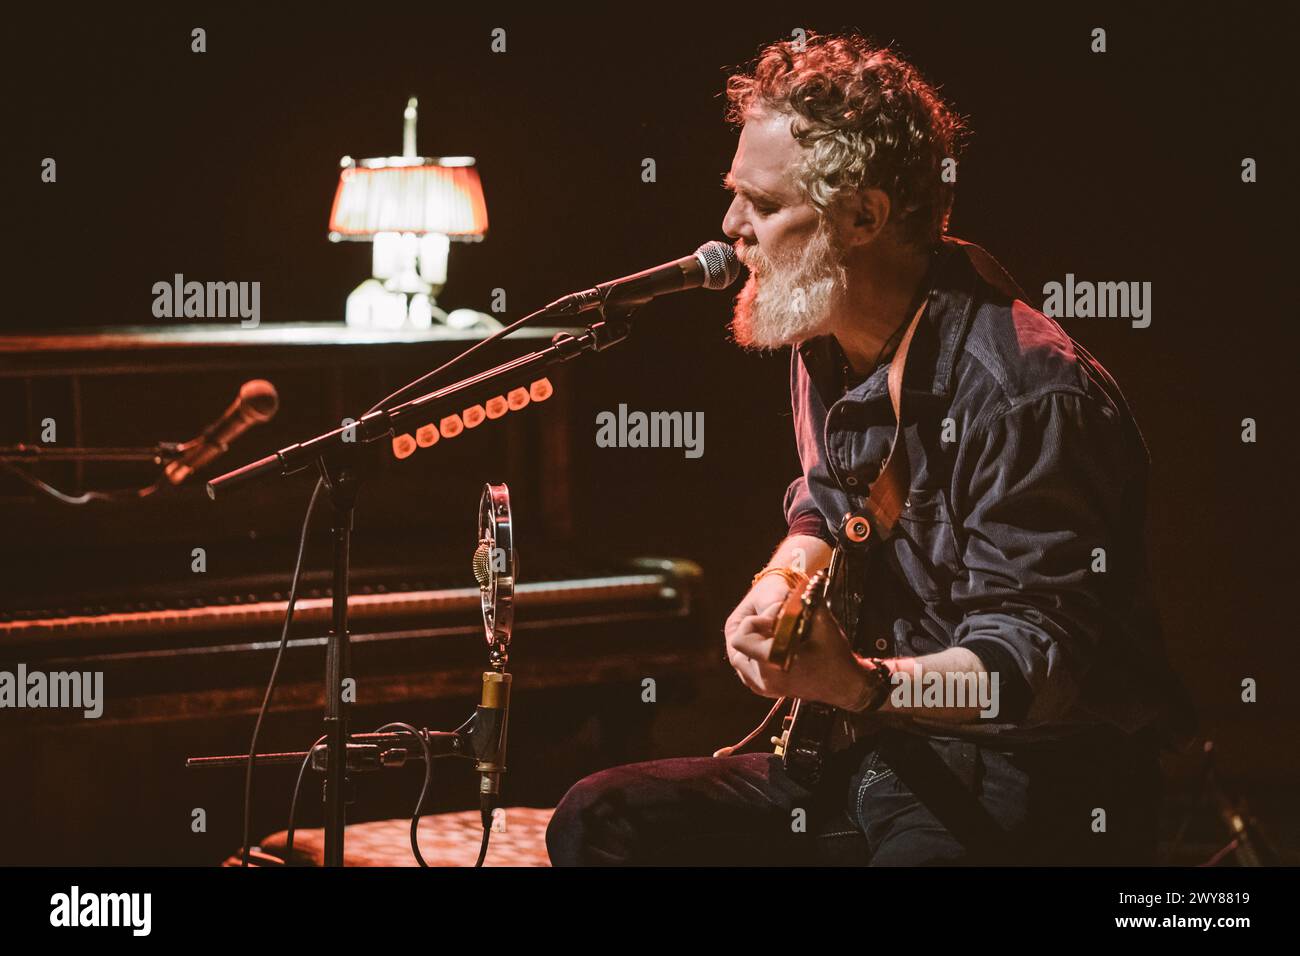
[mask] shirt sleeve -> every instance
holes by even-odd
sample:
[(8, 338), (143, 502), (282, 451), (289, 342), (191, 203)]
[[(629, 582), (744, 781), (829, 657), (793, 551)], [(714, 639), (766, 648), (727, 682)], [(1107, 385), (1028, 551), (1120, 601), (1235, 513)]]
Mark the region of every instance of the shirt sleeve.
[(952, 497), (967, 576), (954, 583), (953, 597), (963, 614), (954, 641), (990, 661), (1012, 662), (1029, 691), (1028, 707), (1017, 706), (1029, 724), (1061, 719), (1074, 703), (1104, 635), (1114, 625), (1107, 614), (1109, 579), (1104, 563), (1120, 514), (1126, 470), (1123, 435), (1114, 410), (1073, 391), (1053, 391), (1012, 404), (973, 427), (958, 453)]
[(785, 494), (784, 507), (788, 530), (788, 536), (799, 535), (813, 535), (834, 546), (835, 540), (828, 527), (823, 516), (817, 507), (808, 489), (806, 478), (802, 475), (791, 483)]

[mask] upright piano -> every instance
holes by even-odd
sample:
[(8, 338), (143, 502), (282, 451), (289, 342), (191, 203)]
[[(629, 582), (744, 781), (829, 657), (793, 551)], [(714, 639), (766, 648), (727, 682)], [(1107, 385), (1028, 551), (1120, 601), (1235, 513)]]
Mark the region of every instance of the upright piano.
[[(279, 390), (279, 413), (238, 440), (223, 457), (179, 487), (74, 504), (40, 490), (39, 482), (74, 500), (87, 491), (149, 486), (162, 469), (151, 461), (29, 461), (0, 469), (5, 569), (0, 586), (0, 671), (103, 673), (104, 709), (96, 719), (72, 709), (0, 708), (0, 764), (7, 779), (0, 816), (0, 863), (209, 863), (221, 860), (238, 841), (243, 773), (184, 770), (185, 756), (244, 752), (279, 640), (299, 533), (316, 475), (306, 471), (208, 500), (202, 480), (355, 417), (381, 397), (462, 350), (474, 336), (455, 332), (361, 332), (338, 325), (285, 325), (246, 330), (210, 326), (95, 330), (57, 335), (0, 337), (0, 396), (9, 412), (0, 423), (0, 446), (134, 448), (188, 440), (221, 414), (247, 379), (267, 379)], [(551, 397), (399, 458), (384, 441), (357, 499), (349, 609), (358, 732), (392, 719), (447, 730), (472, 712), (487, 654), (472, 568), (479, 494), (487, 481), (511, 488), (521, 579), (511, 662), (516, 688), (507, 794), (514, 802), (552, 803), (576, 775), (596, 765), (640, 756), (653, 726), (655, 696), (715, 662), (716, 642), (700, 628), (701, 572), (690, 560), (638, 553), (634, 542), (575, 540), (570, 465), (573, 435), (566, 369), (551, 375)], [(330, 603), (329, 507), (322, 503), (311, 526), (296, 613), (260, 749), (305, 749), (319, 732)], [(408, 772), (360, 782), (353, 816), (408, 815), (419, 785)], [(259, 832), (283, 827), (291, 777), (270, 767), (259, 774), (254, 811)], [(472, 806), (473, 782), (451, 769), (435, 785), (435, 809)], [(557, 330), (527, 330), (484, 358), (490, 364), (544, 343)]]

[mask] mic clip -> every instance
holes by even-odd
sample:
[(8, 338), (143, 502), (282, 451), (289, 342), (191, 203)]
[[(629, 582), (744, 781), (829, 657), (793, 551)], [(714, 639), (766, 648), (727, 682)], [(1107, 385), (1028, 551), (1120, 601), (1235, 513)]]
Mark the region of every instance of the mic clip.
[(468, 721), (458, 730), (455, 745), (456, 752), (477, 761), (476, 769), (480, 772), (504, 772), (505, 766), (498, 766), (498, 757), (505, 720), (503, 709), (479, 705)]

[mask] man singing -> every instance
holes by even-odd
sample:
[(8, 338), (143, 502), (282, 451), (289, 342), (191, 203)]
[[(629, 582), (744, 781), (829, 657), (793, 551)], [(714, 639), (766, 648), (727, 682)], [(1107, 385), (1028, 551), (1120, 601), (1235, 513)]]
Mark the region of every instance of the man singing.
[[(558, 805), (546, 839), (556, 865), (655, 864), (774, 864), (1140, 863), (1153, 861), (1159, 802), (1158, 744), (1191, 729), (1191, 708), (1166, 662), (1149, 592), (1143, 539), (1148, 455), (1115, 380), (1054, 322), (1028, 305), (1012, 280), (978, 247), (944, 236), (953, 197), (960, 120), (909, 64), (858, 36), (810, 37), (766, 47), (752, 71), (728, 79), (729, 119), (742, 128), (726, 186), (735, 194), (722, 225), (749, 271), (731, 326), (739, 345), (757, 350), (792, 346), (791, 391), (801, 474), (784, 498), (789, 533), (725, 624), (726, 657), (744, 685), (758, 695), (807, 699), (840, 707), (850, 740), (833, 752), (815, 784), (796, 777), (773, 752), (664, 760), (612, 768), (579, 781)], [(872, 551), (849, 585), (859, 598), (850, 635), (831, 614), (819, 614), (788, 671), (767, 659), (782, 600), (828, 562), (844, 515), (860, 511), (891, 447), (896, 424), (886, 382), (895, 350), (920, 311), (906, 357), (900, 448), (911, 474), (894, 536)], [(992, 692), (958, 699), (948, 692), (963, 685)]]

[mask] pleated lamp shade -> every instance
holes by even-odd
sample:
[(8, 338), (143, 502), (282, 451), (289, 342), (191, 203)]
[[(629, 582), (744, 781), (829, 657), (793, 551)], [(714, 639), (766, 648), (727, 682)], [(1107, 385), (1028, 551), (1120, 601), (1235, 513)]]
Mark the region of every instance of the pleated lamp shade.
[(345, 159), (330, 215), (329, 230), (331, 240), (370, 240), (378, 233), (440, 234), (465, 240), (476, 240), (486, 233), (488, 224), (486, 206), (480, 179), (471, 157), (424, 158), (420, 157), (391, 157), (384, 159), (367, 159), (355, 164)]

